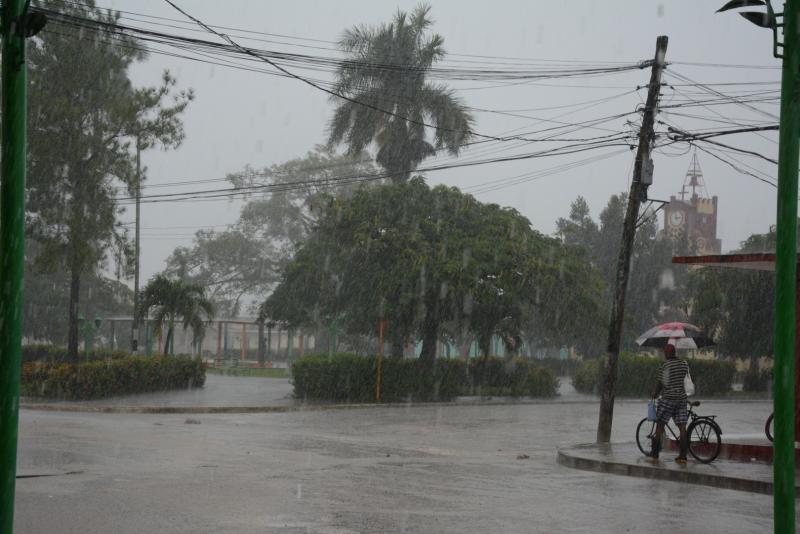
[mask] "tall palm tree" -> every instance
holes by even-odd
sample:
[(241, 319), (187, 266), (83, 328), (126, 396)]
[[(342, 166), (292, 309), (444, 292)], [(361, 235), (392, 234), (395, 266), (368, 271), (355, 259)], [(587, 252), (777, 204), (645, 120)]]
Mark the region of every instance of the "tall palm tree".
[(151, 314), (156, 326), (155, 331), (156, 335), (161, 335), (165, 323), (167, 327), (167, 332), (164, 344), (164, 354), (172, 354), (174, 350), (174, 328), (177, 320), (181, 318), (184, 331), (191, 326), (193, 333), (193, 344), (198, 342), (203, 337), (205, 330), (205, 324), (213, 318), (214, 308), (212, 303), (205, 295), (205, 291), (203, 286), (176, 279), (171, 279), (161, 274), (155, 276), (144, 289), (142, 296), (141, 315), (140, 320)]
[[(345, 31), (338, 45), (351, 58), (339, 67), (334, 91), (352, 100), (336, 99), (339, 103), (329, 124), (329, 146), (345, 143), (350, 153), (359, 153), (374, 142), (377, 148), (376, 161), (396, 181), (405, 181), (421, 161), (443, 148), (455, 156), (462, 145), (470, 139), (473, 118), (453, 92), (444, 85), (425, 82), (432, 65), (444, 58), (443, 38), (437, 34), (428, 35), (427, 30), (432, 24), (429, 6), (420, 5), (409, 15), (399, 10), (391, 23), (377, 26), (357, 26)], [(434, 126), (432, 139), (428, 139), (425, 124)]]

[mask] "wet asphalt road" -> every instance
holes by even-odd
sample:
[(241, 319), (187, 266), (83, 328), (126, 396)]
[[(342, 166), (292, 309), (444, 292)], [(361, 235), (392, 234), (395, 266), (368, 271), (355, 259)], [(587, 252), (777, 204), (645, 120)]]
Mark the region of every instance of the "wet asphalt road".
[[(17, 480), (17, 533), (156, 532), (179, 533), (344, 533), (367, 532), (463, 533), (528, 532), (654, 533), (665, 532), (771, 532), (771, 500), (769, 496), (573, 470), (556, 464), (556, 446), (593, 441), (597, 418), (597, 402), (524, 405), (401, 407), (263, 414), (191, 415), (95, 414), (21, 411), (19, 474), (55, 475)], [(718, 414), (725, 433), (756, 434), (770, 411), (769, 403), (709, 402), (700, 411)], [(616, 407), (614, 441), (629, 441), (645, 409), (641, 403), (622, 402)]]

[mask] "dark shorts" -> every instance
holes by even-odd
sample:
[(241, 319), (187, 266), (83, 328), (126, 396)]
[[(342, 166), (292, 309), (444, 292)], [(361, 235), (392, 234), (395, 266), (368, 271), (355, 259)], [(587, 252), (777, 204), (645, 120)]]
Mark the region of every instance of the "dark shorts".
[(657, 408), (656, 419), (659, 422), (667, 424), (671, 418), (679, 425), (687, 423), (688, 417), (687, 401), (676, 401), (661, 399), (659, 399)]

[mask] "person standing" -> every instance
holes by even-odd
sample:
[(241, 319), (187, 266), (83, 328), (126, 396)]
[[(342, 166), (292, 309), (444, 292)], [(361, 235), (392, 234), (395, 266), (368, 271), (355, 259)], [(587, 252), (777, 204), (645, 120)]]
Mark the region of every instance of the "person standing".
[(665, 426), (672, 417), (680, 432), (679, 455), (675, 460), (678, 464), (685, 465), (687, 456), (688, 444), (686, 425), (688, 419), (687, 396), (684, 385), (684, 379), (689, 373), (689, 367), (687, 362), (677, 358), (675, 346), (667, 343), (664, 348), (665, 359), (658, 369), (658, 380), (652, 396), (653, 400), (661, 395), (658, 401), (656, 416), (656, 433), (653, 439), (650, 456), (653, 461), (658, 461), (661, 445), (661, 441)]

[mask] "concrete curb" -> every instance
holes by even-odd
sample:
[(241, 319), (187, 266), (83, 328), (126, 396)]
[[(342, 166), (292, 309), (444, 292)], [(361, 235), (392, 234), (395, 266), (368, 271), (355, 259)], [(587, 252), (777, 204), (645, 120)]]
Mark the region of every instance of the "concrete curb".
[(607, 445), (589, 444), (558, 448), (557, 462), (561, 465), (572, 468), (590, 471), (620, 475), (687, 483), (748, 492), (766, 494), (773, 494), (773, 482), (736, 476), (726, 476), (721, 474), (697, 471), (690, 467), (682, 469), (669, 469), (655, 465), (632, 463), (594, 458), (585, 453), (590, 450), (597, 451), (608, 447)]
[(438, 402), (412, 403), (303, 404), (252, 406), (126, 406), (48, 403), (21, 403), (20, 409), (60, 412), (115, 413), (148, 414), (236, 414), (259, 413), (283, 413), (294, 412), (362, 409), (395, 408), (405, 408), (467, 406), (502, 406), (517, 405), (521, 406), (555, 404), (583, 404), (589, 402), (579, 400), (569, 401), (547, 400), (498, 401)]
[[(20, 408), (30, 410), (65, 412), (152, 414), (215, 414), (282, 413), (306, 411), (344, 410), (351, 409), (416, 407), (463, 406), (491, 406), (569, 404), (586, 404), (593, 405), (597, 403), (596, 398), (564, 399), (555, 398), (545, 399), (514, 399), (499, 397), (495, 401), (491, 398), (464, 401), (401, 403), (349, 403), (317, 404), (311, 403), (250, 406), (151, 406), (84, 404), (71, 402), (67, 403), (32, 402), (31, 398), (23, 399)], [(618, 404), (645, 404), (647, 399), (616, 399)], [(764, 400), (724, 400), (724, 402), (749, 403), (768, 402)], [(704, 402), (710, 402), (723, 399), (712, 399)]]

